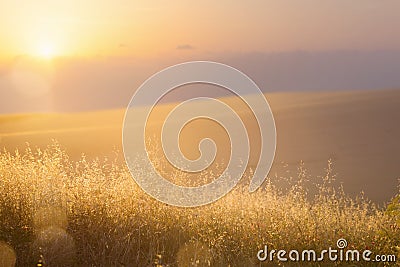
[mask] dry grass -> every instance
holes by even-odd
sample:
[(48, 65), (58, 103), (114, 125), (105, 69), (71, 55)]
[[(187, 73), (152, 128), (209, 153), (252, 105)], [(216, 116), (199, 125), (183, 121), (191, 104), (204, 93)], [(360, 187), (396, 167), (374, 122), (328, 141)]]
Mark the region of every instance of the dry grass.
[[(249, 195), (245, 186), (240, 186), (225, 197), (213, 204), (197, 208), (177, 208), (160, 203), (145, 195), (133, 180), (125, 167), (108, 160), (87, 161), (84, 157), (78, 162), (72, 162), (57, 144), (44, 151), (27, 149), (24, 153), (10, 153), (4, 150), (0, 155), (0, 255), (5, 255), (9, 258), (16, 254), (17, 266), (34, 266), (41, 260), (45, 266), (260, 266), (256, 258), (256, 252), (266, 244), (276, 249), (314, 249), (319, 250), (334, 246), (339, 238), (346, 238), (351, 248), (363, 249), (367, 248), (378, 254), (394, 254), (400, 243), (399, 205), (393, 202), (389, 209), (378, 208), (361, 197), (353, 199), (345, 195), (342, 190), (333, 188), (330, 184), (332, 179), (330, 166), (318, 187), (320, 192), (314, 199), (307, 196), (304, 171), (301, 166), (298, 179), (287, 191), (282, 191), (269, 181), (265, 188)], [(12, 259), (2, 258), (3, 262), (13, 263)]]

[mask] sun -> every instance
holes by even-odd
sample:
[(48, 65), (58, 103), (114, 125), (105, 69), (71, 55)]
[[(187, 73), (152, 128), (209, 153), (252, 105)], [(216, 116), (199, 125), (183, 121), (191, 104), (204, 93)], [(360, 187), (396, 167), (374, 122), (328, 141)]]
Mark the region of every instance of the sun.
[(39, 57), (45, 59), (51, 59), (55, 57), (56, 56), (56, 52), (55, 48), (53, 44), (49, 42), (42, 42), (37, 45), (37, 50), (35, 54)]

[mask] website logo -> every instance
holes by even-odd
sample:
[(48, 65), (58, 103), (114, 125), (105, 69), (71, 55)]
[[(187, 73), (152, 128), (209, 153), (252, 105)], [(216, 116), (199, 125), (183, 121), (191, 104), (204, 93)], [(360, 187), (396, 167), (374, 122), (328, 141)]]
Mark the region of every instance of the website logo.
[(275, 249), (269, 250), (267, 245), (262, 249), (257, 252), (257, 259), (262, 262), (268, 261), (272, 262), (274, 261), (285, 262), (289, 261), (294, 262), (320, 262), (329, 261), (334, 262), (338, 261), (343, 262), (358, 262), (362, 261), (367, 262), (396, 262), (396, 255), (373, 255), (373, 251), (367, 250), (347, 249), (348, 244), (346, 239), (341, 238), (337, 240), (336, 247), (332, 247), (319, 251), (311, 249), (306, 249), (301, 251), (297, 250), (277, 250)]

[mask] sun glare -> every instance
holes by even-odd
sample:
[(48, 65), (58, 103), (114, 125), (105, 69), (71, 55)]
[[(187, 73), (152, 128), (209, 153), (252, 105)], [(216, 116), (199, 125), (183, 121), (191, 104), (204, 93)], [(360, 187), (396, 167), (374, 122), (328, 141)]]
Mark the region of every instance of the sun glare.
[(56, 54), (55, 55), (55, 50), (54, 46), (51, 43), (45, 42), (41, 43), (37, 46), (36, 56), (37, 56), (44, 59), (52, 59)]

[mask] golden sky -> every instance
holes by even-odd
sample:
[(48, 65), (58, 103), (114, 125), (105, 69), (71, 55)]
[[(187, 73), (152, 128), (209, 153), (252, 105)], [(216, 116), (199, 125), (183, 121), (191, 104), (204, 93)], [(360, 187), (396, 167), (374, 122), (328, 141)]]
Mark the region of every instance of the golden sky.
[(400, 48), (400, 1), (396, 0), (298, 0), (230, 1), (226, 0), (216, 1), (207, 0), (201, 1), (110, 1), (103, 0), (91, 1), (72, 0), (68, 1), (44, 0), (39, 1), (19, 0), (3, 0), (0, 4), (0, 58), (11, 58), (22, 54), (40, 57), (69, 56), (89, 56), (104, 55), (131, 56), (170, 54), (178, 53), (185, 49), (187, 53), (250, 52), (269, 52), (301, 50), (395, 50)]

